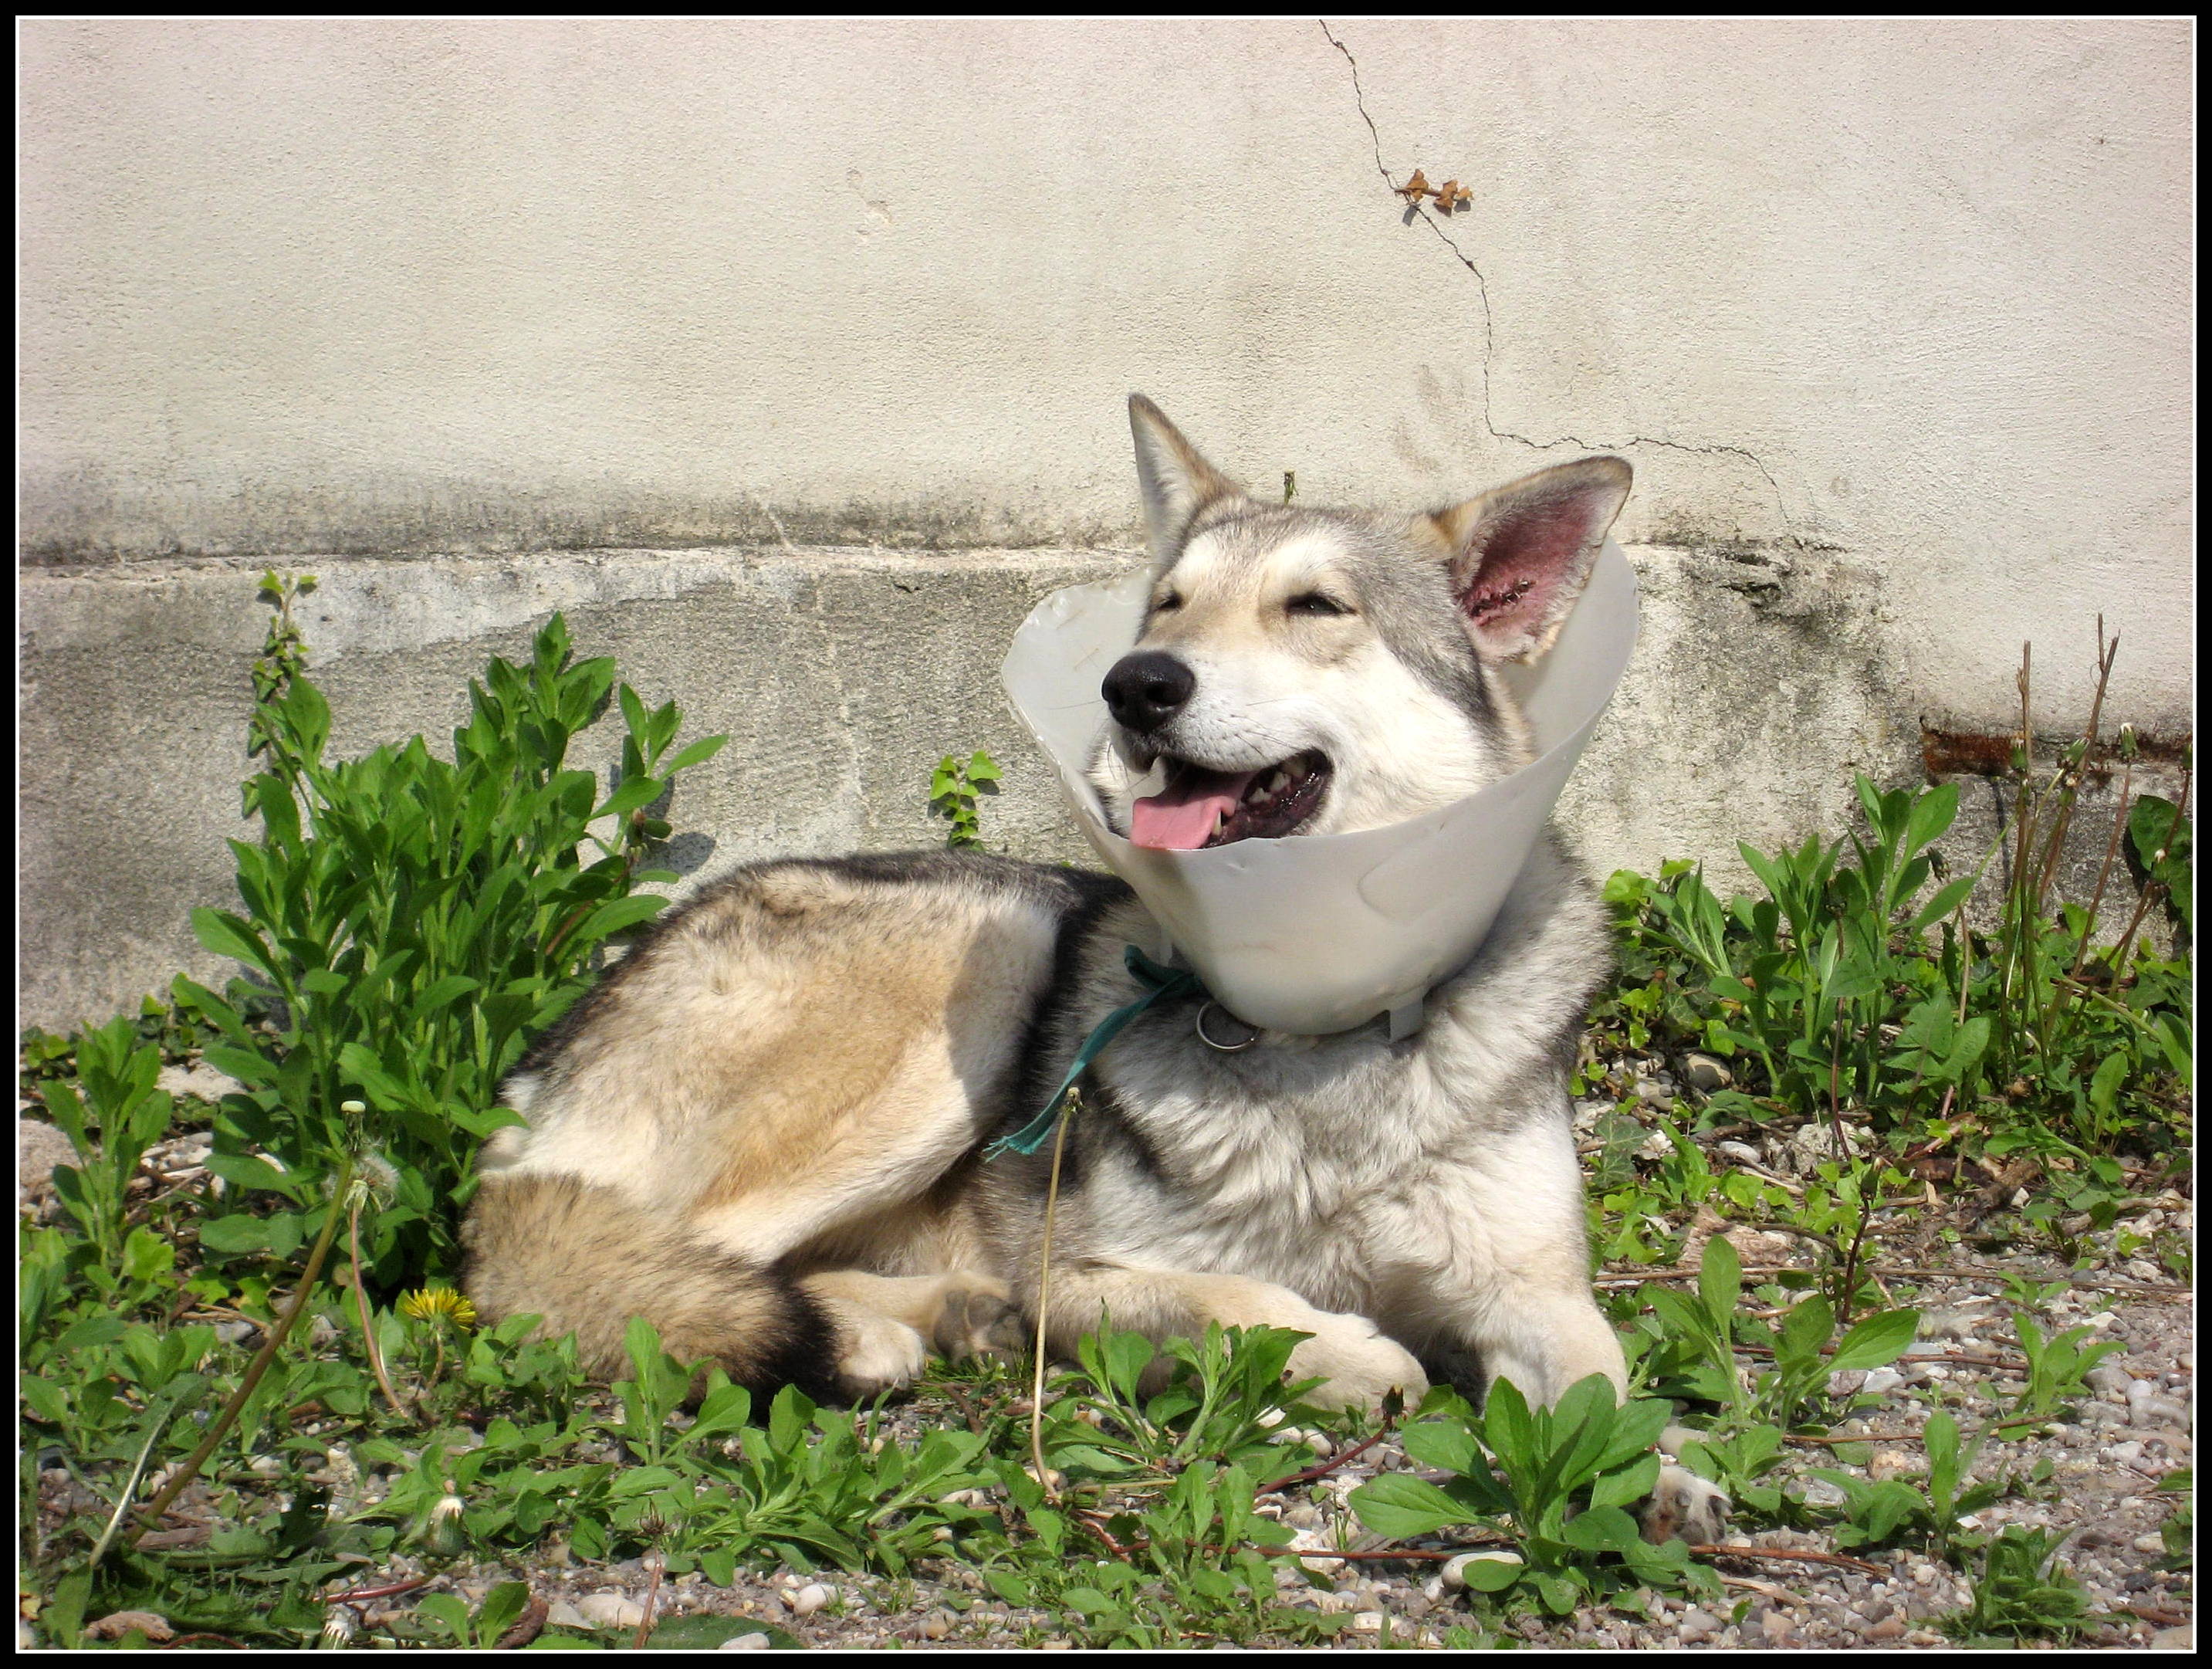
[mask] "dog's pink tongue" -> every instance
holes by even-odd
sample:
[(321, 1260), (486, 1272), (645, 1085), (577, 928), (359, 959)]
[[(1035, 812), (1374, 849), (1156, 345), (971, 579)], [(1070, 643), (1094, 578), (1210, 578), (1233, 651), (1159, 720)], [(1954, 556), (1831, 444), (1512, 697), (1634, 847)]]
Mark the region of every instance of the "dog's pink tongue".
[(1233, 813), (1255, 772), (1219, 773), (1186, 764), (1177, 769), (1162, 794), (1136, 801), (1132, 807), (1131, 841), (1139, 847), (1159, 850), (1195, 850), (1202, 847), (1213, 833), (1219, 820)]

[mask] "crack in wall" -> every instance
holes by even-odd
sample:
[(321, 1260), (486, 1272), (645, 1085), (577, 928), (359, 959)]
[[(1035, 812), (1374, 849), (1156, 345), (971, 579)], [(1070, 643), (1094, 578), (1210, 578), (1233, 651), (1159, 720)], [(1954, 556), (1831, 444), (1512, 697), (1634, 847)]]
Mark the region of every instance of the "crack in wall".
[[(1785, 537), (1797, 551), (1828, 548), (1808, 542), (1799, 534), (1775, 475), (1756, 454), (1741, 447), (1722, 444), (1696, 444), (1637, 434), (1625, 442), (1599, 442), (1565, 433), (1548, 441), (1498, 428), (1492, 419), (1492, 366), (1494, 347), (1494, 320), (1486, 275), (1424, 205), (1415, 201), (1410, 209), (1474, 277), (1482, 307), (1481, 419), (1486, 431), (1495, 440), (1525, 445), (1540, 451), (1569, 445), (1588, 451), (1620, 451), (1636, 445), (1659, 448), (1695, 455), (1740, 459), (1758, 471), (1768, 485)], [(1356, 107), (1370, 131), (1377, 171), (1394, 194), (1401, 189), (1382, 161), (1378, 129), (1364, 105), (1357, 59), (1322, 17), (1316, 20), (1326, 39), (1346, 60), (1351, 70)]]

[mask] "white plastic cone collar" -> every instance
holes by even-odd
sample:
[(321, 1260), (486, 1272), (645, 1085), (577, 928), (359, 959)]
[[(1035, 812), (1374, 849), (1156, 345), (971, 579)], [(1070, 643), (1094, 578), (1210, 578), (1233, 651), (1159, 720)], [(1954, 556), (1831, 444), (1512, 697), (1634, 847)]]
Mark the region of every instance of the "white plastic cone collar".
[[(1532, 764), (1448, 807), (1395, 825), (1348, 834), (1246, 839), (1218, 848), (1189, 851), (1139, 849), (1109, 830), (1085, 771), (1109, 719), (1099, 688), (1107, 672), (1134, 643), (1152, 576), (1145, 566), (1120, 579), (1064, 588), (1043, 599), (1017, 634), (1001, 671), (1015, 712), (1053, 759), (1080, 827), (1105, 864), (1131, 886), (1162, 929), (1165, 942), (1141, 947), (1161, 959), (1179, 951), (1224, 1008), (1253, 1026), (1309, 1036), (1348, 1030), (1382, 1014), (1414, 1015), (1426, 990), (1464, 964), (1480, 945), (1540, 834), (1569, 775), (1626, 670), (1640, 618), (1636, 575), (1616, 544), (1607, 539), (1581, 598), (1548, 655), (1504, 671), (1534, 730), (1539, 756)], [(1419, 1022), (1394, 1017), (1394, 1035)]]

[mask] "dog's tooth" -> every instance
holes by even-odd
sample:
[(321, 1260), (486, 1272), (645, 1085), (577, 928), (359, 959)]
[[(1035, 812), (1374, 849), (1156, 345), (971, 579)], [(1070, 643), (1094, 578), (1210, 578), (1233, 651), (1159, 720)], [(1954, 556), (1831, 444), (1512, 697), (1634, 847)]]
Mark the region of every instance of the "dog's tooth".
[(1272, 785), (1255, 781), (1243, 798), (1247, 805), (1256, 805), (1261, 803), (1272, 791)]
[(1279, 767), (1271, 775), (1267, 784), (1267, 792), (1271, 795), (1279, 792), (1287, 786), (1291, 779), (1286, 768)]

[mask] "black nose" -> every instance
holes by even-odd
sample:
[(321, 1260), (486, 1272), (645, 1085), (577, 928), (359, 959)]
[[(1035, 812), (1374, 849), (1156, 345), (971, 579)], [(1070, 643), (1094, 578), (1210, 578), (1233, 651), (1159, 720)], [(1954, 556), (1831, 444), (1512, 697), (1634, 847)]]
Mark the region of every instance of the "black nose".
[(1185, 664), (1166, 653), (1153, 651), (1131, 654), (1116, 663), (1102, 683), (1102, 693), (1115, 721), (1128, 729), (1143, 734), (1154, 731), (1168, 722), (1189, 699), (1195, 688), (1195, 676)]

